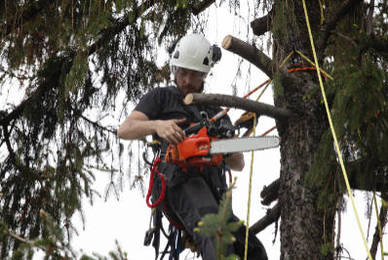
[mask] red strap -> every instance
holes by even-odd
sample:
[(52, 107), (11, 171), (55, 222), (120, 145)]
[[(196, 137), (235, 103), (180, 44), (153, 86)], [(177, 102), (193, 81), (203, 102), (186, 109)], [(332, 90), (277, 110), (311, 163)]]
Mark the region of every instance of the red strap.
[[(153, 208), (158, 206), (163, 200), (165, 196), (166, 182), (163, 176), (159, 171), (157, 168), (158, 165), (161, 161), (160, 157), (157, 157), (154, 161), (151, 170), (149, 185), (149, 186), (146, 198), (146, 203), (148, 207)], [(162, 189), (159, 197), (155, 203), (151, 204), (149, 200), (150, 198), (153, 186), (154, 176), (155, 170), (161, 180)]]
[[(286, 71), (289, 73), (291, 73), (297, 71), (315, 70), (317, 69), (314, 67), (294, 67), (296, 68), (291, 68)], [(321, 74), (323, 77), (325, 81), (326, 79), (326, 77), (325, 72), (324, 74), (321, 70)]]

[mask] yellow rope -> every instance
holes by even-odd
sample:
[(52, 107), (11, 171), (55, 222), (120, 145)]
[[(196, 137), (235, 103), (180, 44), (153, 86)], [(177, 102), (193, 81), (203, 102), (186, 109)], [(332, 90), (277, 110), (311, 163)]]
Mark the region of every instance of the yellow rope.
[(264, 88), (256, 99), (256, 101), (260, 101), (259, 100), (267, 89), (271, 82), (271, 79)]
[(321, 17), (320, 21), (320, 25), (322, 25), (325, 19), (324, 17), (323, 10), (323, 4), (321, 0), (317, 0), (319, 1), (320, 9)]
[(366, 251), (367, 251), (369, 260), (373, 260), (366, 241), (364, 233), (362, 229), (361, 224), (354, 200), (349, 183), (341, 152), (339, 146), (331, 116), (327, 100), (326, 95), (321, 76), (316, 52), (311, 31), (305, 0), (302, 0), (304, 11), (307, 27), (311, 45), (318, 77), (322, 94), (331, 131), (335, 144), (336, 151), (338, 156), (343, 174), (344, 179), (354, 212), (357, 221), (358, 227), (362, 237)]
[[(288, 55), (282, 62), (279, 67), (281, 67), (280, 68), (284, 66), (286, 62), (290, 59), (295, 52), (305, 60), (313, 66), (315, 67), (315, 63), (309, 59), (309, 58), (300, 51), (298, 50), (294, 50), (296, 51), (291, 51)], [(329, 79), (334, 80), (334, 79), (329, 73), (322, 69), (320, 69), (321, 72), (326, 75)]]
[[(246, 229), (245, 245), (244, 252), (244, 260), (248, 259), (247, 258), (248, 241), (249, 235), (249, 225), (250, 209), (251, 197), (252, 181), (253, 171), (254, 155), (254, 151), (251, 151), (251, 160), (250, 167), (249, 180), (248, 197), (247, 210)], [(272, 80), (269, 80), (266, 85), (265, 87), (256, 99), (257, 102), (262, 96), (270, 84)], [(256, 114), (254, 114), (253, 120), (253, 136), (257, 135), (256, 134), (256, 123), (257, 117), (256, 119)], [(288, 56), (291, 57), (291, 55)]]
[[(254, 151), (251, 151), (251, 159), (250, 170), (249, 179), (248, 198), (247, 209), (246, 226), (246, 230), (244, 254), (244, 260), (247, 260), (248, 243), (249, 229), (249, 223), (250, 209), (251, 197), (252, 179), (253, 171), (254, 155)], [(255, 113), (253, 120), (254, 118), (253, 127), (253, 134), (255, 137), (256, 127), (256, 115)]]
[(291, 51), (287, 57), (283, 60), (279, 67), (280, 68), (282, 68), (284, 65), (291, 57), (294, 53), (294, 51)]
[(376, 194), (374, 190), (373, 195), (373, 199), (376, 213), (378, 229), (379, 233), (380, 243), (381, 255), (381, 259), (384, 260), (384, 253), (382, 237), (382, 229), (381, 225), (380, 218), (377, 206)]
[[(315, 63), (311, 61), (308, 57), (304, 55), (301, 51), (297, 50), (296, 51), (299, 55), (313, 66), (315, 67)], [(329, 79), (334, 80), (334, 78), (328, 73), (322, 69), (320, 67), (320, 71), (326, 75)]]

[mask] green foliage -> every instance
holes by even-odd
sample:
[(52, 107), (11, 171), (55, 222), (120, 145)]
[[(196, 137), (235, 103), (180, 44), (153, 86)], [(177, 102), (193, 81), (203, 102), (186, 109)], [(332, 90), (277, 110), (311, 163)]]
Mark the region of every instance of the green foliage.
[[(112, 162), (116, 159), (114, 147), (118, 146), (114, 127), (105, 126), (102, 117), (116, 112), (118, 99), (125, 104), (139, 97), (146, 90), (164, 83), (168, 80), (154, 62), (160, 49), (159, 43), (164, 45), (187, 32), (191, 24), (191, 10), (196, 1), (133, 1), (113, 0), (17, 1), (6, 0), (0, 7), (1, 47), (0, 85), (2, 90), (19, 81), (21, 91), (25, 91), (24, 101), (19, 104), (0, 104), (0, 148), (1, 152), (0, 177), (1, 183), (0, 218), (10, 229), (31, 240), (43, 238), (48, 231), (38, 212), (46, 211), (56, 223), (66, 223), (72, 232), (70, 220), (75, 212), (82, 213), (81, 198), (86, 197), (91, 201), (97, 192), (91, 189), (96, 168), (112, 174), (112, 184), (116, 174), (123, 176), (127, 168), (113, 169)], [(11, 251), (17, 253), (20, 243), (6, 236), (1, 241), (0, 258), (8, 258)]]
[[(361, 23), (358, 19), (362, 19), (362, 10), (356, 9), (353, 17), (348, 17), (339, 24), (337, 30), (341, 31), (341, 36), (333, 38), (333, 44), (329, 46), (327, 55), (332, 55), (333, 59), (326, 64), (331, 70), (334, 80), (327, 81), (325, 85), (337, 138), (340, 143), (341, 150), (348, 172), (360, 172), (364, 174), (373, 174), (381, 170), (388, 165), (388, 160), (386, 156), (388, 152), (388, 106), (387, 61), (379, 52), (365, 47), (364, 43), (368, 37), (364, 30), (363, 19)], [(320, 189), (321, 193), (318, 203), (321, 208), (334, 207), (336, 198), (345, 191), (343, 184), (343, 177), (333, 145), (333, 139), (328, 129), (323, 137), (315, 155), (315, 161), (306, 178), (308, 184)]]
[(198, 227), (194, 231), (198, 232), (204, 236), (213, 237), (215, 240), (217, 259), (220, 260), (239, 259), (236, 255), (225, 256), (226, 250), (228, 245), (232, 244), (236, 240), (232, 233), (238, 230), (241, 225), (241, 222), (228, 222), (232, 215), (231, 202), (231, 191), (229, 190), (224, 196), (222, 200), (217, 214), (208, 214), (198, 223)]

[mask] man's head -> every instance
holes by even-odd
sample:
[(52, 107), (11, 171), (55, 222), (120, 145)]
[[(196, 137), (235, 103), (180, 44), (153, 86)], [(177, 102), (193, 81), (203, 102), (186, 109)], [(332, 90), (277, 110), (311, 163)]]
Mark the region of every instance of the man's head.
[(190, 34), (192, 35), (187, 35), (180, 39), (173, 50), (170, 62), (171, 69), (175, 76), (175, 80), (178, 87), (182, 92), (183, 96), (193, 92), (202, 92), (203, 88), (203, 84), (206, 77), (211, 68), (221, 57), (221, 50), (216, 46), (209, 43), (206, 38), (199, 34)]

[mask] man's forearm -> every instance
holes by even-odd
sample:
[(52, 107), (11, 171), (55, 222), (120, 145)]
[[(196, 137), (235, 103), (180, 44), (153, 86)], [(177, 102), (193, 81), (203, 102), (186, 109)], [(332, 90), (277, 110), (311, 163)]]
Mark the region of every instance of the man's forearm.
[(119, 138), (131, 140), (135, 139), (139, 139), (152, 134), (156, 133), (156, 128), (158, 124), (158, 120), (138, 120), (132, 119), (130, 120), (126, 120), (119, 128), (117, 132), (117, 135)]

